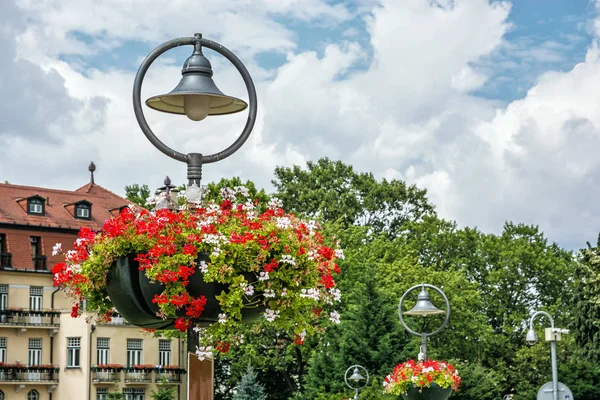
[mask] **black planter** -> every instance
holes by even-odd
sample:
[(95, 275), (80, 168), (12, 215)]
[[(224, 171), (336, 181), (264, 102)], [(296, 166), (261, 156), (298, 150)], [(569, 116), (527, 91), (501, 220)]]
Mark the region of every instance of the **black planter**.
[[(155, 315), (160, 311), (158, 305), (152, 302), (155, 295), (160, 295), (164, 290), (164, 285), (158, 282), (150, 282), (143, 271), (138, 271), (139, 263), (134, 260), (135, 254), (130, 256), (118, 258), (111, 268), (107, 278), (107, 288), (108, 294), (118, 312), (130, 323), (143, 328), (154, 329), (172, 329), (174, 324), (174, 319), (163, 320)], [(203, 313), (197, 320), (200, 325), (206, 326), (218, 321), (218, 316), (222, 311), (219, 303), (215, 297), (228, 290), (228, 285), (217, 283), (208, 283), (204, 281), (202, 273), (198, 271), (190, 276), (187, 288), (189, 294), (194, 297), (205, 296), (207, 300)], [(246, 308), (242, 310), (243, 322), (251, 322), (259, 318), (261, 312), (265, 310), (265, 307)], [(209, 256), (206, 252), (198, 255), (198, 263), (201, 261), (210, 262)], [(257, 280), (254, 274), (246, 273), (242, 275), (250, 282)], [(185, 310), (178, 310), (177, 316), (185, 317)]]
[(440, 388), (436, 383), (432, 383), (430, 387), (420, 388), (411, 385), (408, 390), (406, 394), (401, 395), (404, 400), (446, 400), (450, 395), (452, 390), (450, 387), (446, 388)]

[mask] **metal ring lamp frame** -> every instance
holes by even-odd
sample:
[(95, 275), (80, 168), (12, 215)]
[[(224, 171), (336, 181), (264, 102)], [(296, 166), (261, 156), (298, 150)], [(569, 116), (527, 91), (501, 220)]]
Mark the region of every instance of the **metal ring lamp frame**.
[[(255, 87), (250, 75), (246, 68), (234, 53), (218, 43), (204, 38), (198, 34), (194, 37), (184, 37), (168, 41), (155, 48), (143, 61), (136, 75), (133, 88), (133, 100), (134, 112), (138, 123), (144, 134), (153, 145), (163, 153), (176, 160), (187, 163), (189, 184), (199, 183), (202, 175), (202, 165), (206, 163), (212, 163), (227, 158), (239, 149), (249, 137), (255, 123), (257, 114), (257, 99)], [(199, 153), (184, 154), (172, 149), (157, 138), (149, 126), (143, 112), (141, 102), (141, 89), (143, 80), (150, 65), (162, 54), (169, 50), (180, 46), (197, 44), (198, 43), (221, 54), (234, 65), (242, 77), (248, 93), (249, 101), (249, 112), (246, 124), (242, 132), (235, 142), (224, 150), (207, 156)]]
[[(404, 328), (410, 333), (417, 336), (424, 336), (426, 337), (434, 335), (438, 333), (448, 324), (450, 315), (450, 306), (449, 301), (443, 291), (435, 286), (428, 284), (420, 284), (410, 288), (405, 292), (401, 298), (399, 305), (399, 314), (400, 320)], [(446, 314), (445, 319), (443, 323), (438, 329), (431, 333), (420, 333), (413, 330), (407, 326), (404, 320), (402, 313), (402, 309), (403, 303), (405, 299), (409, 293), (416, 289), (422, 288), (424, 287), (431, 288), (438, 292), (443, 298), (445, 302), (446, 306)]]
[[(344, 377), (345, 382), (348, 387), (353, 390), (361, 390), (368, 385), (369, 380), (369, 376), (368, 372), (365, 368), (360, 365), (351, 365), (346, 371)], [(354, 368), (358, 368), (363, 370), (365, 372), (366, 376), (365, 377), (366, 379), (365, 384), (359, 387), (354, 387), (349, 383), (347, 378), (348, 376), (348, 372), (354, 369)]]
[[(420, 284), (414, 286), (406, 291), (401, 298), (398, 310), (401, 323), (406, 330), (410, 333), (417, 336), (421, 336), (421, 351), (419, 355), (419, 360), (427, 360), (427, 338), (434, 335), (438, 333), (448, 324), (450, 315), (450, 306), (449, 301), (443, 291), (435, 286), (428, 284)], [(407, 295), (414, 290), (419, 288), (423, 288), (425, 287), (432, 288), (440, 294), (443, 298), (445, 302), (446, 306), (446, 315), (444, 321), (440, 327), (433, 332), (429, 333), (420, 333), (415, 331), (408, 327), (404, 320), (402, 313), (402, 309), (403, 303)]]

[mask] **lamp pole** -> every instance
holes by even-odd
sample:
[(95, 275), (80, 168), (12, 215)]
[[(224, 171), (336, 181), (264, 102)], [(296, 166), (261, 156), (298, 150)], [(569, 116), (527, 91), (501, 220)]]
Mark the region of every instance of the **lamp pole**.
[[(188, 187), (185, 194), (187, 202), (198, 202), (201, 198), (200, 185), (203, 165), (220, 161), (232, 155), (246, 142), (255, 124), (257, 113), (257, 98), (254, 84), (249, 73), (244, 65), (233, 52), (216, 42), (204, 38), (198, 33), (191, 37), (184, 37), (168, 41), (158, 46), (148, 54), (141, 64), (135, 78), (133, 88), (133, 106), (136, 119), (142, 131), (149, 141), (161, 152), (171, 158), (187, 164)], [(239, 112), (249, 108), (247, 121), (237, 140), (224, 150), (208, 155), (196, 152), (182, 153), (171, 148), (158, 139), (148, 124), (142, 108), (141, 97), (142, 83), (151, 64), (160, 56), (167, 51), (180, 46), (193, 46), (193, 53), (185, 62), (182, 69), (182, 77), (178, 85), (169, 93), (152, 97), (146, 100), (146, 105), (155, 110), (173, 114), (186, 115), (190, 120), (199, 121), (210, 115), (225, 115)], [(187, 400), (212, 400), (214, 389), (212, 360), (201, 361), (194, 356), (198, 346), (198, 335), (193, 329), (194, 323), (188, 329), (188, 346)], [(212, 79), (213, 71), (209, 61), (202, 52), (203, 47), (211, 49), (225, 57), (237, 70), (243, 79), (247, 92), (249, 102), (227, 95), (220, 91)], [(164, 189), (168, 201), (172, 187), (167, 177)]]
[(570, 332), (565, 329), (555, 328), (554, 321), (550, 314), (544, 311), (536, 311), (531, 317), (529, 321), (529, 330), (526, 336), (526, 340), (530, 345), (535, 344), (538, 340), (536, 332), (533, 328), (533, 324), (536, 317), (540, 316), (544, 316), (549, 319), (551, 327), (545, 329), (545, 339), (551, 343), (551, 353), (552, 375), (552, 384), (553, 400), (559, 400), (559, 387), (557, 367), (557, 343), (561, 338), (561, 334)]
[[(427, 359), (427, 338), (436, 334), (445, 328), (449, 321), (450, 313), (450, 305), (448, 299), (442, 290), (433, 285), (422, 283), (422, 284), (414, 286), (407, 290), (403, 295), (399, 303), (398, 310), (400, 321), (404, 328), (411, 334), (421, 337), (421, 344), (420, 351), (418, 355), (418, 360), (423, 361)], [(424, 332), (417, 332), (408, 327), (404, 320), (403, 315), (416, 316), (439, 315), (445, 313), (445, 318), (441, 326), (436, 330), (430, 333)], [(429, 295), (426, 290), (426, 288), (431, 288), (438, 292), (444, 299), (446, 306), (446, 311), (440, 310), (431, 303)], [(417, 289), (421, 289), (418, 296), (416, 305), (409, 311), (403, 312), (403, 304), (408, 294)]]
[[(359, 365), (352, 365), (347, 369), (345, 373), (344, 378), (346, 384), (350, 389), (355, 390), (354, 400), (358, 400), (359, 391), (366, 387), (369, 381), (369, 375), (367, 370), (363, 367)], [(359, 370), (363, 370), (366, 376), (366, 377), (361, 374)], [(365, 381), (363, 385), (358, 386), (361, 381)], [(348, 376), (350, 372), (352, 372), (352, 376)], [(354, 386), (348, 381), (354, 382)]]

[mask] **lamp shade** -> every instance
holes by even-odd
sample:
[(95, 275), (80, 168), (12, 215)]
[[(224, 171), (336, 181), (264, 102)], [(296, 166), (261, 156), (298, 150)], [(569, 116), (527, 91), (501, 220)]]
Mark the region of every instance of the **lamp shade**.
[(358, 382), (367, 379), (361, 375), (358, 368), (354, 368), (353, 374), (347, 379), (354, 381), (354, 382)]
[(534, 344), (537, 343), (538, 339), (536, 332), (532, 329), (529, 329), (526, 335), (526, 342), (530, 344)]
[(192, 120), (199, 121), (210, 115), (222, 115), (240, 112), (247, 108), (248, 104), (244, 101), (235, 97), (229, 96), (220, 91), (212, 79), (213, 74), (212, 67), (208, 59), (203, 55), (201, 45), (196, 43), (193, 54), (185, 61), (182, 71), (182, 77), (178, 85), (170, 93), (150, 97), (146, 102), (147, 106), (156, 110), (169, 113), (185, 115)]
[(432, 304), (428, 293), (423, 286), (418, 296), (417, 301), (414, 307), (410, 310), (404, 312), (404, 315), (417, 316), (422, 316), (443, 314), (445, 312), (439, 309)]

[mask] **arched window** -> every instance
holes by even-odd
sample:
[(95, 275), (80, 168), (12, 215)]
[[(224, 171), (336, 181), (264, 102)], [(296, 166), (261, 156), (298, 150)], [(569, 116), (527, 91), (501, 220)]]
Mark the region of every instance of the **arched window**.
[(29, 391), (27, 396), (27, 400), (39, 400), (39, 393), (34, 389), (33, 389)]

